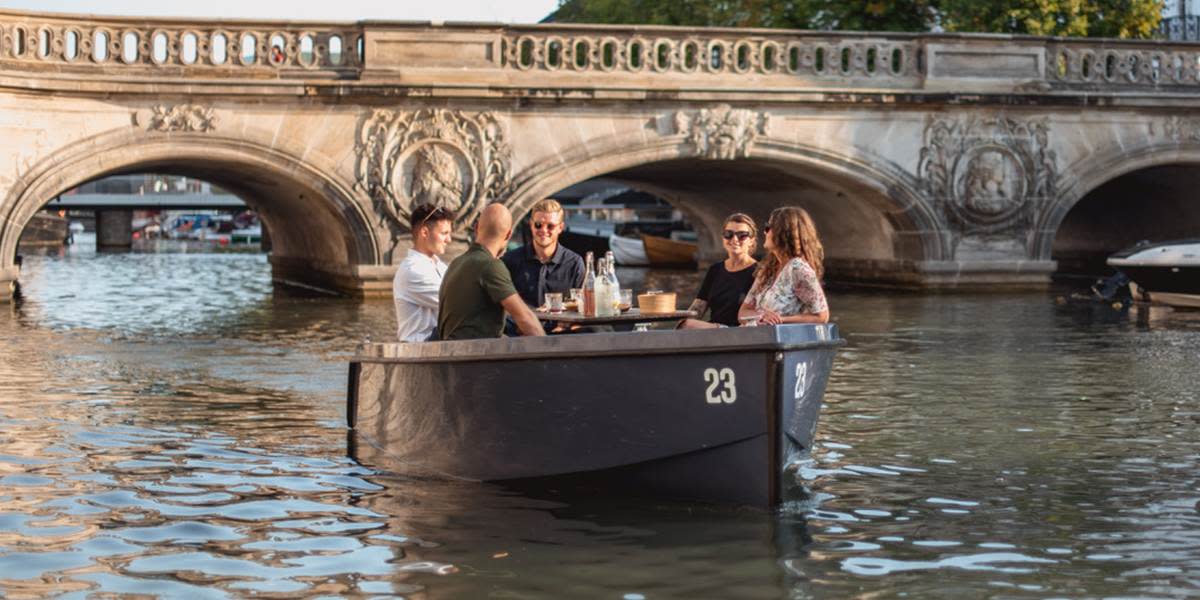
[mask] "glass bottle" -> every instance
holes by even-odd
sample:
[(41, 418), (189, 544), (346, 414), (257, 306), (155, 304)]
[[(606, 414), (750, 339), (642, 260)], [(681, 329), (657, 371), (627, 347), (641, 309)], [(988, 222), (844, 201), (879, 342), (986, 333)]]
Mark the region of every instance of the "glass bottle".
[[(607, 267), (606, 278), (608, 282), (613, 315), (620, 315), (620, 285), (615, 270), (615, 261), (610, 257), (606, 259)], [(607, 254), (611, 255), (611, 251)]]
[(582, 285), (582, 292), (583, 296), (582, 301), (583, 305), (579, 309), (580, 313), (586, 317), (595, 316), (596, 311), (595, 292), (596, 279), (593, 269), (593, 252), (587, 251), (585, 259), (585, 274)]
[(614, 294), (611, 286), (611, 282), (608, 276), (610, 266), (609, 261), (605, 258), (601, 258), (597, 270), (595, 288), (595, 314), (599, 317), (606, 317), (613, 316), (614, 312), (613, 298)]

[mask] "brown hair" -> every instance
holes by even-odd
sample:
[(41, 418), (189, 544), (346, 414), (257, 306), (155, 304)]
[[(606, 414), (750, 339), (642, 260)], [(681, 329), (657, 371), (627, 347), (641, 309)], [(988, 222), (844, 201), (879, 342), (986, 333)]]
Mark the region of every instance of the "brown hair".
[(767, 220), (766, 234), (770, 239), (775, 251), (768, 251), (764, 260), (760, 262), (755, 277), (754, 289), (759, 289), (772, 283), (786, 262), (794, 258), (801, 258), (813, 268), (819, 281), (823, 276), (823, 267), (824, 251), (813, 222), (808, 212), (801, 207), (788, 206), (774, 209)]
[(447, 210), (433, 204), (427, 203), (423, 203), (413, 208), (410, 217), (410, 230), (415, 236), (417, 229), (426, 225), (432, 225), (439, 221), (446, 220), (453, 222), (454, 218), (453, 214)]
[(732, 223), (737, 223), (745, 225), (749, 227), (751, 235), (749, 240), (755, 245), (751, 247), (750, 254), (754, 252), (758, 242), (758, 229), (756, 224), (750, 216), (744, 213), (734, 213), (728, 216), (723, 223), (723, 226)]

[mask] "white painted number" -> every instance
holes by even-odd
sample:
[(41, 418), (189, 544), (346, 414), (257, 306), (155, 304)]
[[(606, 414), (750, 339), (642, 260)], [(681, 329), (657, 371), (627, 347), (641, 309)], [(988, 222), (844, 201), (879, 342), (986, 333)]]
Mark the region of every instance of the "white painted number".
[(737, 398), (736, 384), (734, 371), (730, 368), (708, 368), (703, 372), (704, 379), (708, 386), (706, 392), (706, 401), (710, 404), (718, 404), (722, 403), (731, 404), (735, 402)]
[(802, 362), (797, 364), (795, 373), (796, 379), (794, 394), (795, 400), (800, 400), (803, 396), (807, 386), (807, 379), (808, 363)]

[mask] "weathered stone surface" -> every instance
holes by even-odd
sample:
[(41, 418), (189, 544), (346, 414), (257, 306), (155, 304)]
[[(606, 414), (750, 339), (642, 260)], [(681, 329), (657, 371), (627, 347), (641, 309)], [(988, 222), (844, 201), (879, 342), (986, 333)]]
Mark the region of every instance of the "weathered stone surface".
[[(1200, 125), (1193, 115), (1200, 102), (1200, 48), (1155, 43), (950, 35), (901, 35), (649, 27), (457, 25), (170, 21), (106, 18), (83, 21), (59, 16), (0, 11), (0, 275), (0, 298), (19, 274), (15, 261), (19, 233), (34, 212), (55, 195), (108, 172), (171, 171), (208, 179), (245, 197), (270, 227), (275, 278), (357, 294), (387, 295), (392, 266), (407, 251), (407, 212), (415, 201), (435, 201), (455, 210), (459, 245), (478, 210), (489, 201), (503, 201), (520, 215), (538, 199), (591, 177), (607, 176), (660, 195), (685, 210), (701, 232), (704, 259), (720, 256), (719, 227), (728, 213), (741, 210), (761, 219), (780, 204), (800, 204), (812, 211), (827, 247), (830, 280), (941, 289), (1045, 284), (1057, 255), (1098, 251), (1096, 228), (1118, 227), (1097, 217), (1137, 188), (1106, 183), (1141, 170), (1200, 162)], [(1057, 237), (1072, 208), (1096, 189), (1099, 214), (1069, 219), (1069, 237)], [(1185, 185), (1168, 190), (1179, 207)]]

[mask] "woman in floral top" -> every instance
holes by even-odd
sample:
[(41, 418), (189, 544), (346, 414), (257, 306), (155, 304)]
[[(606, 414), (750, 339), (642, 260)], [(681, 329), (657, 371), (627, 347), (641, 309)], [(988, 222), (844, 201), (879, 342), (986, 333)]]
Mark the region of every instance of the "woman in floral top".
[(824, 251), (811, 218), (804, 209), (797, 207), (781, 207), (772, 212), (764, 228), (766, 257), (757, 268), (754, 284), (739, 311), (739, 319), (752, 321), (756, 316), (760, 324), (774, 325), (786, 323), (824, 323), (828, 321), (829, 311), (821, 284)]

